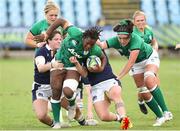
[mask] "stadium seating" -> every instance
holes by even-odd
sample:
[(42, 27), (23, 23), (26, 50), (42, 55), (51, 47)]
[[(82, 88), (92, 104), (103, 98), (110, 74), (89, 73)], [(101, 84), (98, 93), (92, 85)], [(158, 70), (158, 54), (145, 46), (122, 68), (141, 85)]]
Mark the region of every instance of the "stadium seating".
[(87, 11), (88, 7), (87, 2), (86, 0), (74, 0), (75, 4), (75, 8), (74, 6), (75, 10), (76, 21), (76, 25), (81, 27), (85, 27), (89, 24), (88, 21), (89, 20), (88, 17), (88, 9)]
[(155, 3), (155, 9), (157, 17), (157, 20), (159, 24), (168, 24), (169, 23), (168, 14), (168, 10), (166, 0), (156, 0)]
[(35, 21), (36, 21), (40, 20), (44, 18), (44, 11), (43, 11), (45, 3), (46, 3), (46, 0), (34, 0), (35, 2), (35, 8), (34, 9), (36, 17), (35, 16)]
[(6, 26), (8, 21), (7, 18), (7, 11), (6, 0), (1, 0), (0, 5), (0, 10), (1, 8), (0, 14), (0, 18), (1, 22), (0, 23), (0, 27), (2, 27)]
[(14, 27), (18, 27), (22, 26), (22, 22), (21, 19), (22, 21), (21, 14), (20, 8), (21, 10), (20, 5), (20, 0), (8, 0), (9, 4), (9, 20), (10, 26)]
[(168, 0), (168, 6), (170, 17), (170, 19), (171, 23), (176, 24), (180, 24), (180, 1), (178, 0)]
[(24, 0), (26, 1), (22, 1), (22, 5), (23, 19), (23, 24), (26, 28), (27, 27), (31, 26), (34, 22), (34, 14), (33, 1), (31, 0)]
[(91, 24), (95, 24), (100, 17), (101, 19), (101, 0), (88, 0), (89, 8), (89, 14), (90, 22)]
[(147, 17), (147, 20), (148, 24), (155, 26), (154, 25), (156, 24), (154, 11), (153, 0), (142, 0), (141, 3), (141, 8), (145, 13)]
[(66, 1), (61, 0), (62, 5), (60, 5), (62, 14), (63, 17), (67, 19), (73, 24), (75, 24), (75, 20), (74, 9), (73, 0), (64, 0)]

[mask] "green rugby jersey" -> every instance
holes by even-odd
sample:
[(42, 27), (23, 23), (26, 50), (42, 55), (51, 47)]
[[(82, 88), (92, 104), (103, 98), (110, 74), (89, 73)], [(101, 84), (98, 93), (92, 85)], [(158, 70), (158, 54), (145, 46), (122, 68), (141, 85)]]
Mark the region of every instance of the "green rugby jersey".
[(113, 48), (117, 49), (120, 54), (123, 55), (129, 59), (130, 53), (130, 51), (135, 50), (140, 50), (139, 54), (137, 58), (136, 63), (140, 62), (148, 58), (151, 54), (153, 50), (151, 46), (150, 45), (145, 43), (139, 36), (134, 33), (132, 33), (130, 37), (131, 37), (129, 42), (128, 45), (124, 46), (119, 42), (118, 37), (118, 36), (111, 38), (107, 40), (108, 48)]
[[(44, 20), (39, 21), (32, 25), (31, 29), (30, 27), (30, 31), (35, 37), (35, 35), (39, 35), (44, 32), (48, 29), (50, 25), (48, 23), (46, 19), (42, 19)], [(57, 30), (63, 35), (66, 33), (63, 28), (59, 26)]]
[(75, 66), (74, 64), (69, 61), (69, 59), (71, 56), (75, 56), (80, 63), (81, 64), (83, 60), (84, 59), (85, 59), (91, 55), (95, 55), (99, 57), (103, 54), (102, 53), (101, 48), (97, 45), (96, 44), (89, 50), (91, 51), (84, 51), (83, 47), (83, 43), (82, 39), (83, 33), (80, 29), (74, 26), (69, 26), (67, 30), (68, 35), (66, 37), (63, 41), (60, 48), (57, 52), (55, 56), (56, 60), (60, 60), (64, 65), (64, 67), (71, 67)]
[(151, 42), (154, 37), (154, 35), (151, 28), (148, 26), (146, 26), (144, 30), (144, 32), (142, 32), (136, 27), (133, 28), (133, 32), (140, 36), (144, 41), (145, 43), (150, 44), (151, 44)]

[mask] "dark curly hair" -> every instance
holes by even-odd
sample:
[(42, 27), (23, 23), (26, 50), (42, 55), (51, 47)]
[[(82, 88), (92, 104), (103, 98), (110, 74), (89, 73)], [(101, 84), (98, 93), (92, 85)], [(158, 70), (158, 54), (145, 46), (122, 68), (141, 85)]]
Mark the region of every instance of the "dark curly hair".
[(84, 31), (86, 32), (83, 32), (83, 39), (88, 38), (94, 39), (95, 40), (99, 39), (100, 34), (102, 31), (102, 29), (100, 27), (96, 26), (90, 28)]
[(133, 32), (133, 26), (134, 26), (133, 22), (129, 19), (123, 19), (125, 20), (121, 20), (118, 24), (113, 27), (113, 31), (116, 32), (125, 32), (129, 33), (129, 34)]

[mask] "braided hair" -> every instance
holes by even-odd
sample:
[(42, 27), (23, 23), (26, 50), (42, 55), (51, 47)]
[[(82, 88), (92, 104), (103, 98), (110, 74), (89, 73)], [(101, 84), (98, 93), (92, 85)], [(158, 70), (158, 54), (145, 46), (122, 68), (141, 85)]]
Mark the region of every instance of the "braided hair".
[(84, 31), (86, 32), (83, 32), (83, 39), (88, 38), (94, 39), (95, 40), (99, 39), (100, 34), (102, 31), (102, 29), (100, 27), (96, 26), (90, 28)]

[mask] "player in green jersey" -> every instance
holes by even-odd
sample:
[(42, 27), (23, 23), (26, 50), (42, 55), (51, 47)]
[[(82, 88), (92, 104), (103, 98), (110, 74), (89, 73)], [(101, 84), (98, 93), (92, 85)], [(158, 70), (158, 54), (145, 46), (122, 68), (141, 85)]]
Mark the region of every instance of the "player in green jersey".
[[(133, 21), (134, 25), (133, 32), (140, 36), (146, 43), (151, 45), (157, 52), (158, 50), (158, 45), (157, 41), (154, 37), (154, 35), (151, 28), (147, 25), (146, 20), (146, 16), (144, 12), (137, 10), (139, 11), (135, 11), (133, 15)], [(142, 113), (147, 114), (148, 112), (148, 111), (142, 98), (140, 93), (138, 93), (138, 102), (140, 109)], [(158, 86), (160, 85), (160, 81), (157, 74)]]
[[(26, 44), (31, 47), (36, 48), (42, 47), (45, 43), (46, 42), (41, 42), (37, 43), (37, 42), (33, 40), (33, 37), (36, 35), (38, 35), (46, 31), (51, 24), (56, 20), (59, 15), (60, 9), (58, 5), (56, 4), (51, 0), (47, 0), (47, 2), (44, 8), (45, 19), (39, 21), (32, 25), (32, 26), (26, 36), (25, 41)], [(64, 34), (64, 32), (62, 28), (59, 28), (58, 30), (63, 36)]]
[[(133, 16), (134, 24), (135, 25), (133, 31), (135, 33), (141, 37), (144, 41), (146, 43), (151, 45), (155, 51), (158, 51), (158, 44), (156, 39), (155, 39), (151, 28), (147, 25), (146, 20), (146, 16), (144, 12), (140, 11), (136, 11)], [(166, 120), (168, 120), (172, 119), (172, 113), (167, 110), (167, 107), (164, 101), (162, 101), (158, 103), (163, 103), (158, 105), (162, 108), (160, 109), (165, 113), (163, 114)], [(156, 78), (155, 76), (157, 83), (157, 87), (149, 91), (153, 93), (155, 89), (156, 90), (161, 90), (159, 89), (160, 85), (160, 80), (157, 73), (156, 74)], [(140, 101), (138, 102), (142, 105), (139, 107), (144, 107), (142, 103), (144, 103)], [(138, 95), (140, 96), (142, 95)], [(138, 97), (140, 98), (142, 97)]]
[(164, 99), (162, 93), (159, 88), (157, 88), (156, 74), (157, 74), (159, 67), (160, 61), (157, 53), (150, 45), (145, 43), (141, 38), (141, 37), (134, 33), (133, 30), (133, 24), (131, 20), (126, 19), (119, 22), (113, 29), (113, 30), (118, 33), (116, 37), (111, 38), (104, 42), (99, 42), (99, 44), (103, 49), (108, 48), (114, 48), (118, 50), (120, 54), (126, 56), (128, 59), (128, 61), (118, 76), (119, 79), (122, 79), (131, 69), (135, 83), (145, 102), (156, 115), (157, 119), (153, 126), (161, 126), (167, 119), (163, 115), (159, 107), (157, 106), (159, 106), (164, 109), (164, 110), (168, 112), (168, 110), (165, 104), (164, 103)]
[(101, 49), (98, 45), (95, 44), (97, 40), (99, 37), (101, 31), (100, 28), (96, 27), (92, 27), (88, 29), (83, 32), (83, 31), (76, 27), (71, 25), (68, 21), (62, 18), (59, 18), (54, 22), (46, 32), (46, 33), (34, 37), (35, 40), (40, 42), (45, 41), (52, 32), (54, 30), (60, 26), (64, 29), (66, 30), (68, 35), (66, 37), (63, 41), (60, 49), (56, 54), (56, 60), (58, 60), (64, 64), (64, 68), (59, 71), (61, 72), (53, 71), (52, 71), (50, 76), (51, 78), (51, 85), (53, 89), (53, 95), (52, 97), (53, 101), (53, 105), (54, 111), (58, 109), (59, 108), (58, 106), (60, 102), (59, 100), (62, 92), (68, 100), (70, 104), (68, 113), (68, 117), (70, 120), (74, 118), (76, 106), (75, 101), (78, 83), (79, 83), (80, 75), (78, 72), (74, 63), (71, 63), (70, 59), (72, 59), (76, 58), (79, 62), (81, 65), (84, 58), (85, 59), (91, 55), (95, 55), (101, 58), (102, 64), (98, 68), (94, 69), (99, 72), (103, 70), (106, 63), (106, 59)]

